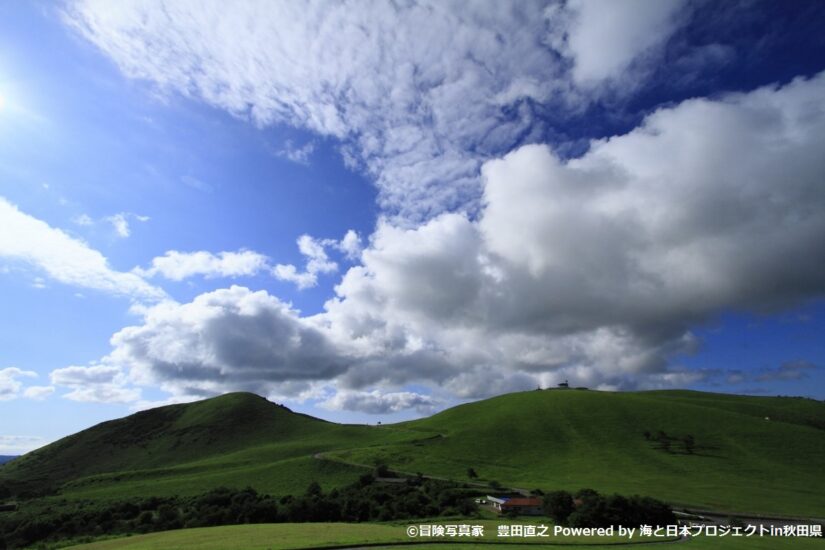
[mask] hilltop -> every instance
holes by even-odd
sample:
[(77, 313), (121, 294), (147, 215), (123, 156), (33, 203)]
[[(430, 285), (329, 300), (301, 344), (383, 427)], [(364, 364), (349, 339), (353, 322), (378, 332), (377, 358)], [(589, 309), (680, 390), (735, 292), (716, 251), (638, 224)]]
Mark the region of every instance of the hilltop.
[[(807, 399), (751, 397), (687, 391), (613, 392), (554, 390), (509, 394), (452, 408), (428, 418), (396, 425), (432, 436), (413, 442), (331, 453), (339, 459), (366, 465), (379, 460), (396, 469), (466, 480), (469, 467), (484, 481), (494, 480), (506, 486), (576, 490), (585, 486), (608, 492), (649, 495), (674, 503), (724, 510), (792, 514), (825, 514), (825, 475), (821, 472), (825, 454), (825, 403)], [(688, 453), (683, 440), (690, 435), (693, 446)]]
[[(233, 393), (197, 402), (165, 406), (136, 413), (125, 418), (101, 423), (27, 454), (4, 467), (0, 476), (0, 484), (5, 484), (13, 494), (49, 494), (60, 488), (84, 492), (117, 494), (135, 480), (139, 486), (129, 488), (140, 494), (179, 492), (197, 493), (203, 488), (226, 483), (265, 486), (278, 462), (299, 457), (305, 460), (282, 465), (285, 472), (291, 468), (308, 470), (297, 479), (307, 478), (301, 489), (311, 481), (320, 465), (308, 458), (314, 453), (343, 446), (342, 439), (365, 444), (371, 432), (368, 427), (338, 425), (292, 411), (251, 393)], [(356, 469), (332, 466), (333, 473)], [(268, 472), (255, 471), (259, 467), (266, 467)]]
[[(200, 493), (218, 486), (251, 487), (276, 495), (301, 493), (312, 480), (327, 488), (345, 485), (381, 461), (398, 471), (483, 483), (497, 482), (508, 487), (575, 490), (588, 486), (603, 492), (649, 495), (679, 504), (729, 511), (822, 516), (825, 509), (825, 477), (820, 469), (825, 455), (825, 403), (806, 399), (751, 397), (684, 391), (610, 393), (570, 389), (509, 394), (448, 409), (429, 418), (382, 427), (334, 424), (296, 413), (252, 394), (229, 394), (199, 402), (158, 408), (92, 427), (22, 457), (0, 470), (0, 482), (17, 494), (59, 493), (70, 498), (109, 498)], [(470, 467), (480, 477), (468, 478)]]

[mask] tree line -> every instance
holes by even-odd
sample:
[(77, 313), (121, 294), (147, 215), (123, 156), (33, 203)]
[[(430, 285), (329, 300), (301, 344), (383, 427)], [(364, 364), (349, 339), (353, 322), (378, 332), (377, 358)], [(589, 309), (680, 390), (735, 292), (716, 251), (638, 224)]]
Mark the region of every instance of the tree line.
[(473, 498), (477, 493), (450, 482), (412, 477), (400, 483), (377, 483), (373, 474), (366, 474), (353, 484), (326, 492), (315, 481), (301, 495), (289, 495), (279, 498), (259, 493), (253, 488), (238, 489), (218, 488), (194, 497), (162, 497), (140, 498), (111, 502), (84, 500), (35, 500), (22, 503), (17, 511), (0, 514), (0, 550), (25, 547), (40, 543), (73, 540), (79, 542), (100, 536), (150, 532), (186, 528), (241, 524), (291, 522), (352, 522), (385, 521), (449, 515), (470, 516), (478, 511)]

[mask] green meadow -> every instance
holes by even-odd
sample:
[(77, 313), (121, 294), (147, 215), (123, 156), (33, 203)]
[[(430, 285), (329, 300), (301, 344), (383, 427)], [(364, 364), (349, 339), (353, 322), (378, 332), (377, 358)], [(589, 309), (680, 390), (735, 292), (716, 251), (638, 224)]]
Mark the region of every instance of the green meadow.
[[(470, 466), (483, 482), (495, 481), (509, 487), (575, 490), (589, 486), (602, 492), (653, 496), (674, 504), (727, 511), (823, 517), (825, 512), (825, 403), (805, 399), (748, 397), (681, 391), (618, 393), (571, 390), (520, 392), (460, 406), (424, 419), (396, 426), (421, 432), (421, 439), (326, 453), (331, 458), (357, 464), (370, 464), (381, 461), (398, 470), (467, 480)], [(667, 452), (654, 438), (657, 431), (666, 433), (671, 444)], [(681, 439), (690, 434), (695, 444), (689, 453)]]
[[(347, 485), (380, 462), (397, 471), (479, 484), (542, 490), (593, 488), (603, 493), (640, 494), (662, 499), (672, 504), (730, 512), (825, 517), (825, 403), (800, 398), (748, 397), (685, 391), (614, 393), (570, 389), (521, 392), (455, 407), (425, 419), (388, 426), (340, 425), (295, 413), (252, 394), (236, 393), (194, 403), (157, 408), (96, 426), (42, 448), (0, 468), (0, 488), (16, 496), (49, 495), (53, 498), (105, 500), (136, 496), (196, 495), (219, 486), (250, 487), (272, 495), (300, 494), (315, 480), (326, 490)], [(479, 478), (467, 477), (471, 467)], [(690, 449), (683, 441), (690, 435)]]

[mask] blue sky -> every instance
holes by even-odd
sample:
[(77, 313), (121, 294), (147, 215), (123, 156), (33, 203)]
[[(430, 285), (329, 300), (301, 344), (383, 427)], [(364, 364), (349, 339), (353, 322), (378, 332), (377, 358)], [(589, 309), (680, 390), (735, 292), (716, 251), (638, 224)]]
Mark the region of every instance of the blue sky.
[(674, 388), (825, 399), (824, 200), (825, 68), (824, 10), (820, 3), (590, 2), (497, 4), (341, 3), (274, 4), (265, 14), (243, 1), (228, 11), (220, 4), (87, 2), (11, 3), (0, 7), (0, 452), (21, 453), (106, 419), (155, 405), (196, 399), (228, 391), (255, 391), (303, 412), (342, 422), (383, 422), (419, 416), (460, 402), (560, 382), (611, 390)]

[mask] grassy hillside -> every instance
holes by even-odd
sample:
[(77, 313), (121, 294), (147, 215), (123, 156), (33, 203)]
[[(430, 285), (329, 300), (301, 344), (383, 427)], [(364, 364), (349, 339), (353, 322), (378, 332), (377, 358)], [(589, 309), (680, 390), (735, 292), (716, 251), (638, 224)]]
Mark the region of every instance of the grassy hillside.
[[(675, 503), (732, 511), (825, 516), (825, 403), (792, 398), (760, 398), (681, 391), (618, 393), (566, 390), (552, 390), (510, 394), (449, 409), (432, 417), (399, 425), (423, 434), (419, 441), (332, 453), (333, 457), (355, 463), (371, 463), (378, 458), (396, 469), (467, 480), (467, 468), (472, 467), (483, 480), (495, 480), (512, 487), (574, 490), (590, 486), (600, 491), (650, 495)], [(664, 431), (670, 440), (670, 453), (642, 434)], [(681, 439), (690, 434), (696, 443), (692, 454), (687, 453)]]
[[(0, 469), (0, 482), (16, 492), (59, 489), (64, 497), (105, 499), (132, 496), (194, 495), (218, 486), (251, 487), (274, 495), (301, 493), (312, 480), (327, 488), (349, 484), (378, 460), (400, 471), (468, 480), (467, 471), (471, 466), (485, 483), (494, 480), (510, 487), (575, 490), (588, 486), (603, 492), (649, 495), (679, 504), (726, 511), (825, 517), (825, 403), (805, 399), (748, 397), (684, 391), (621, 393), (568, 390), (520, 392), (457, 407), (425, 419), (384, 427), (340, 425), (297, 414), (251, 394), (230, 394), (200, 402), (159, 408), (93, 427), (27, 455)], [(655, 438), (664, 431), (669, 451)], [(682, 442), (689, 434), (694, 440), (691, 450)], [(318, 452), (331, 461), (313, 458)]]
[(102, 423), (21, 457), (0, 469), (0, 483), (10, 487), (14, 493), (52, 491), (62, 486), (63, 495), (97, 498), (150, 495), (195, 494), (219, 485), (239, 486), (252, 485), (261, 490), (278, 493), (301, 492), (315, 478), (329, 485), (350, 483), (362, 470), (344, 465), (325, 463), (311, 458), (313, 454), (330, 449), (392, 441), (405, 437), (405, 432), (372, 427), (339, 425), (292, 412), (251, 393), (234, 393), (190, 404), (173, 405), (140, 412), (122, 419)]

